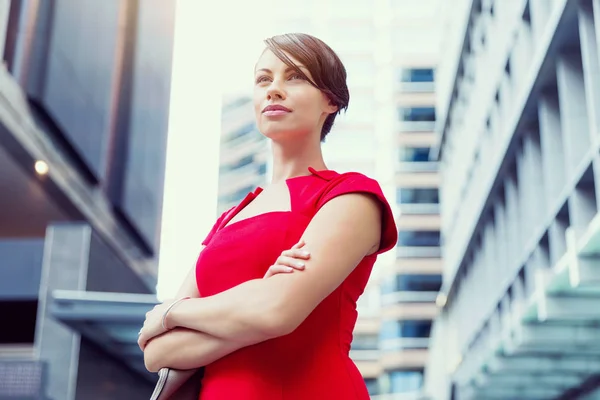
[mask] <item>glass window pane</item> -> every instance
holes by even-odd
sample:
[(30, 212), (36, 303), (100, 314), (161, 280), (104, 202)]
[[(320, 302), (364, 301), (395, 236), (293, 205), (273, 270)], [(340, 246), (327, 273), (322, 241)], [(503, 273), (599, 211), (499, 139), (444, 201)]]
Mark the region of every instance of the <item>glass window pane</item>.
[(430, 148), (421, 148), (401, 147), (399, 150), (399, 162), (426, 162), (430, 161), (429, 158)]
[(421, 274), (401, 274), (383, 280), (380, 287), (382, 294), (387, 294), (402, 291), (433, 292), (437, 292), (441, 289), (442, 279), (440, 275)]
[(378, 335), (358, 334), (354, 336), (351, 346), (352, 350), (377, 350), (379, 347), (379, 339)]
[(406, 68), (401, 70), (401, 74), (400, 78), (401, 82), (434, 82), (434, 70), (430, 68), (417, 68), (409, 69), (411, 68)]
[(412, 392), (420, 390), (422, 386), (423, 382), (423, 370), (418, 370), (414, 371), (394, 371), (390, 373), (391, 393), (401, 393)]
[(379, 395), (380, 393), (380, 389), (378, 379), (368, 378), (364, 380), (369, 394), (371, 396)]
[(442, 281), (441, 275), (419, 274), (404, 274), (396, 276), (397, 284), (397, 291), (431, 291), (435, 292), (439, 291), (441, 287)]
[(410, 321), (406, 320), (399, 323), (400, 325), (400, 330), (401, 334), (400, 337), (407, 338), (430, 338), (431, 326), (432, 325), (431, 321), (424, 320), (420, 320)]
[(400, 231), (399, 233), (398, 246), (440, 246), (440, 231)]
[(399, 116), (400, 120), (405, 121), (409, 121), (413, 122), (416, 121), (420, 121), (435, 122), (436, 118), (435, 107), (409, 107), (407, 108), (399, 108)]
[(428, 188), (398, 188), (397, 191), (397, 198), (400, 204), (439, 204), (439, 193), (438, 189)]

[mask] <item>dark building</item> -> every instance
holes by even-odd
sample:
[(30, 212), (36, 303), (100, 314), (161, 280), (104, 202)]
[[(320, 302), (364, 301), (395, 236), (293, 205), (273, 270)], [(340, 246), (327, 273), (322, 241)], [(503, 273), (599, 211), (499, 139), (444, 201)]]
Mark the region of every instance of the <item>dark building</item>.
[(135, 340), (146, 309), (154, 305), (162, 207), (175, 11), (174, 2), (155, 0), (11, 0), (0, 2), (0, 50), (3, 54), (0, 76), (0, 398), (89, 399), (149, 399), (154, 377), (146, 372)]

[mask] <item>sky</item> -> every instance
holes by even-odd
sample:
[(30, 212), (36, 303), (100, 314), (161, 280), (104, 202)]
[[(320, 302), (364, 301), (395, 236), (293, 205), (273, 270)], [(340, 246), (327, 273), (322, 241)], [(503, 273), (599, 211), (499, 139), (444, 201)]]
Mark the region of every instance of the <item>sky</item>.
[[(262, 40), (270, 35), (268, 9), (261, 1), (230, 0), (210, 3), (210, 11), (206, 3), (196, 0), (177, 0), (170, 112), (162, 228), (157, 292), (160, 300), (172, 298), (186, 275), (194, 265), (203, 240), (216, 218), (219, 140), (221, 131), (220, 122), (221, 99), (223, 94), (242, 91), (247, 92), (251, 89), (254, 65), (264, 47)], [(259, 15), (249, 19), (248, 15)]]

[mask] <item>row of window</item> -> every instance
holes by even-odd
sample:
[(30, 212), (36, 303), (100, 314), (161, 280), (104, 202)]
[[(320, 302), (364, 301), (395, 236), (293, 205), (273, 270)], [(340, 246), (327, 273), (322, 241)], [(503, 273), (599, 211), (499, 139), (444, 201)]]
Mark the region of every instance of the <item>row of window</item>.
[(431, 149), (428, 147), (401, 147), (399, 150), (399, 162), (430, 162), (429, 155)]
[(434, 69), (430, 68), (404, 68), (400, 70), (400, 81), (403, 82), (426, 82), (424, 83), (434, 82)]
[(441, 275), (421, 274), (399, 274), (383, 280), (380, 286), (382, 294), (386, 294), (403, 291), (432, 292), (437, 292), (441, 289), (442, 279)]
[(386, 340), (402, 338), (429, 338), (431, 331), (432, 321), (428, 320), (384, 320), (381, 325), (380, 336), (381, 340)]
[(441, 243), (441, 238), (440, 231), (400, 231), (398, 237), (398, 246), (415, 247), (439, 247)]
[(439, 190), (436, 188), (398, 188), (396, 193), (396, 197), (399, 204), (439, 204)]
[(400, 120), (406, 122), (436, 122), (436, 112), (434, 107), (399, 107), (398, 110)]

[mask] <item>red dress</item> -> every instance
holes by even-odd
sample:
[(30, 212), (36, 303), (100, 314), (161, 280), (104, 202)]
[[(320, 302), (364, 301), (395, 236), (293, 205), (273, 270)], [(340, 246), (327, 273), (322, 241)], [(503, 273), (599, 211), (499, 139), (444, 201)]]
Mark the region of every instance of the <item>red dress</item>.
[(252, 279), (261, 279), (282, 251), (297, 243), (311, 219), (323, 204), (335, 197), (347, 193), (358, 192), (371, 194), (380, 201), (383, 210), (382, 237), (379, 251), (372, 255), (366, 256), (340, 286), (324, 299), (296, 330), (290, 334), (241, 349), (206, 366), (200, 396), (200, 400), (255, 400), (370, 399), (365, 384), (357, 368), (349, 356), (352, 335), (357, 317), (356, 302), (364, 290), (377, 255), (394, 247), (398, 238), (392, 212), (377, 182), (361, 174), (355, 173), (339, 174), (331, 170), (319, 171), (310, 168), (311, 175), (287, 179), (291, 202), (291, 211), (272, 211), (226, 225), (232, 218), (261, 192), (261, 188), (250, 194), (238, 205), (221, 216), (203, 243), (206, 247), (199, 256), (196, 268), (197, 285), (202, 297), (210, 296), (226, 290)]

